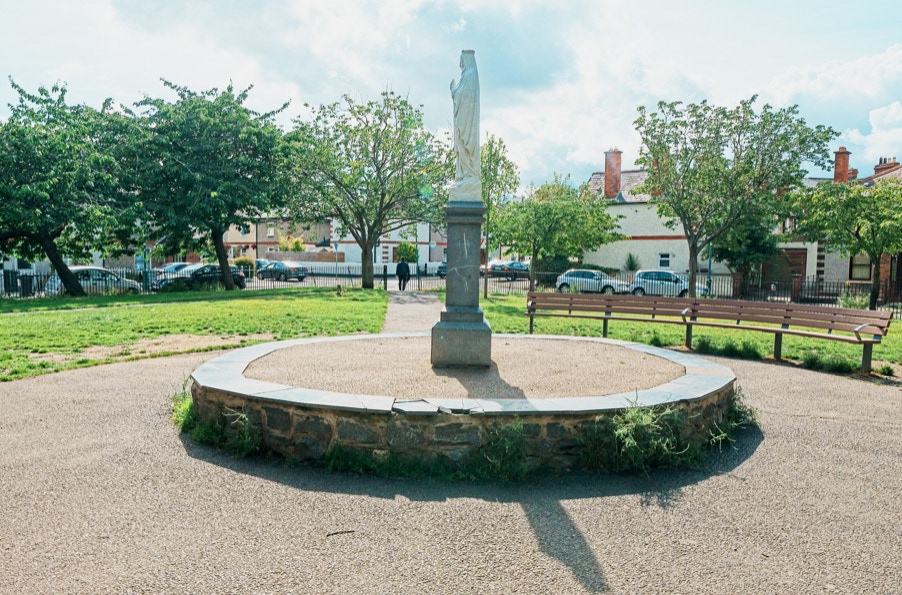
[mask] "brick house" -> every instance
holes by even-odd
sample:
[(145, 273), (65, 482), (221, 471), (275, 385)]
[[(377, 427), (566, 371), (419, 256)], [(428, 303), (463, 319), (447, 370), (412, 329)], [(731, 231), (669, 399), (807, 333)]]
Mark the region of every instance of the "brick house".
[[(627, 257), (630, 253), (638, 258), (641, 268), (664, 268), (680, 273), (688, 270), (688, 249), (685, 237), (679, 225), (671, 230), (658, 215), (651, 196), (635, 192), (649, 174), (644, 170), (621, 170), (621, 151), (613, 149), (605, 153), (605, 170), (593, 173), (589, 180), (590, 189), (610, 200), (609, 213), (619, 219), (620, 230), (627, 238), (585, 253), (584, 262), (624, 270)], [(806, 241), (800, 238), (780, 244), (783, 254), (762, 266), (761, 277), (764, 282), (787, 281), (792, 278), (868, 285), (871, 279), (872, 271), (868, 260), (859, 256), (848, 258), (826, 250), (822, 243)], [(880, 263), (882, 279), (887, 280), (890, 291), (898, 295), (902, 281), (902, 258), (898, 255), (884, 255)], [(902, 165), (894, 158), (884, 157), (874, 168), (874, 174), (860, 180), (867, 185), (888, 177), (902, 178)], [(849, 167), (850, 152), (841, 146), (835, 153), (834, 183), (857, 180), (858, 171)], [(712, 275), (725, 275), (731, 273), (724, 264), (715, 261), (711, 263)], [(828, 178), (806, 178), (805, 185), (812, 185), (831, 180)], [(708, 260), (699, 260), (699, 273), (707, 273)], [(776, 231), (783, 231), (782, 224)]]

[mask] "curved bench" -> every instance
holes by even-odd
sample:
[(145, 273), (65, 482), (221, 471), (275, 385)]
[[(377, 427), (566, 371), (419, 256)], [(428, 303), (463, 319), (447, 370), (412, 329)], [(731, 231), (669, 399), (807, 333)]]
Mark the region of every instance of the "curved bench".
[(569, 294), (538, 292), (529, 292), (526, 315), (530, 317), (530, 335), (534, 330), (535, 317), (545, 316), (603, 319), (603, 336), (607, 337), (609, 320), (622, 320), (684, 325), (686, 330), (685, 346), (692, 347), (692, 328), (698, 326), (734, 329), (770, 333), (774, 335), (774, 359), (781, 360), (782, 335), (791, 335), (857, 344), (863, 347), (861, 371), (866, 374), (870, 372), (873, 346), (880, 343), (888, 331), (892, 316), (891, 312), (804, 305), (805, 304), (725, 300), (596, 294)]

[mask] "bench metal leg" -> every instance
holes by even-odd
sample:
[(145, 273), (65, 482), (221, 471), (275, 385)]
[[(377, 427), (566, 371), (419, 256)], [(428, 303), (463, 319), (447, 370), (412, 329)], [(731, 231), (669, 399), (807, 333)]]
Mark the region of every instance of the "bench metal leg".
[(608, 336), (608, 325), (609, 321), (605, 318), (603, 321), (603, 338), (607, 338)]
[(692, 345), (692, 341), (693, 325), (687, 323), (686, 327), (685, 344), (686, 349), (691, 349)]
[(774, 359), (778, 361), (781, 360), (782, 342), (782, 334), (780, 333), (775, 334), (774, 349)]
[(864, 374), (870, 374), (871, 370), (871, 364), (873, 344), (871, 343), (865, 343), (863, 346), (863, 355), (862, 359), (861, 372)]
[(529, 334), (533, 334), (534, 326), (534, 316), (530, 316), (529, 329)]

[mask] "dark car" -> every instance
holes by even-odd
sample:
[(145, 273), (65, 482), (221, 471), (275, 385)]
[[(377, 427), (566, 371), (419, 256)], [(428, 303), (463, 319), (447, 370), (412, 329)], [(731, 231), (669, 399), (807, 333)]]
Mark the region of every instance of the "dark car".
[[(196, 290), (224, 284), (219, 264), (201, 263), (185, 267), (174, 273), (157, 278), (152, 285), (153, 290)], [(246, 278), (237, 266), (232, 265), (230, 268), (235, 285), (240, 289), (244, 289), (246, 285)]]
[(497, 277), (506, 278), (511, 281), (522, 278), (528, 278), (530, 274), (529, 266), (525, 263), (518, 261), (502, 261), (491, 263), (489, 272), (490, 276)]
[(446, 277), (447, 271), (447, 263), (445, 262), (441, 262), (443, 263), (440, 263), (436, 271), (436, 275), (443, 279)]
[(257, 279), (263, 280), (266, 279), (274, 279), (280, 281), (285, 281), (289, 279), (296, 279), (302, 283), (309, 274), (309, 269), (299, 263), (288, 261), (283, 262), (279, 261), (275, 261), (267, 264), (258, 270), (256, 274)]

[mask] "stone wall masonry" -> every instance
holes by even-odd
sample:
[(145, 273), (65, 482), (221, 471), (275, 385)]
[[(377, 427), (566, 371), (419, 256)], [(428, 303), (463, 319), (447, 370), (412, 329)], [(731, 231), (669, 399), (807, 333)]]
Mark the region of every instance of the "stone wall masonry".
[[(687, 373), (663, 385), (631, 393), (604, 396), (533, 399), (398, 399), (382, 396), (354, 395), (288, 386), (244, 377), (243, 372), (250, 363), (277, 350), (303, 344), (330, 341), (353, 342), (429, 335), (424, 333), (304, 339), (261, 344), (231, 351), (201, 365), (192, 375), (191, 391), (197, 416), (204, 422), (221, 424), (227, 432), (238, 430), (231, 422), (241, 415), (258, 428), (264, 446), (292, 460), (319, 461), (336, 445), (378, 458), (392, 455), (404, 460), (462, 462), (490, 443), (505, 424), (521, 423), (532, 468), (566, 469), (576, 466), (580, 458), (583, 436), (602, 417), (615, 415), (629, 406), (674, 406), (687, 416), (684, 438), (704, 442), (721, 426), (733, 402), (735, 377), (728, 368), (685, 352), (595, 338), (578, 340), (616, 343), (637, 352), (647, 353), (678, 363)], [(495, 335), (505, 340), (529, 340), (523, 335)]]
[[(579, 463), (581, 445), (580, 434), (602, 417), (617, 413), (563, 413), (554, 415), (476, 414), (438, 413), (427, 415), (396, 412), (371, 414), (326, 408), (313, 408), (244, 397), (221, 391), (206, 389), (195, 383), (192, 387), (195, 409), (200, 418), (208, 422), (225, 423), (228, 415), (243, 412), (253, 424), (257, 419), (265, 447), (291, 460), (318, 461), (335, 445), (364, 452), (386, 451), (406, 460), (432, 461), (440, 457), (456, 462), (479, 451), (494, 435), (493, 428), (518, 420), (522, 421), (532, 468), (571, 469)], [(685, 414), (689, 420), (684, 438), (703, 441), (723, 422), (734, 393), (734, 386), (730, 384), (702, 399), (670, 403)]]

